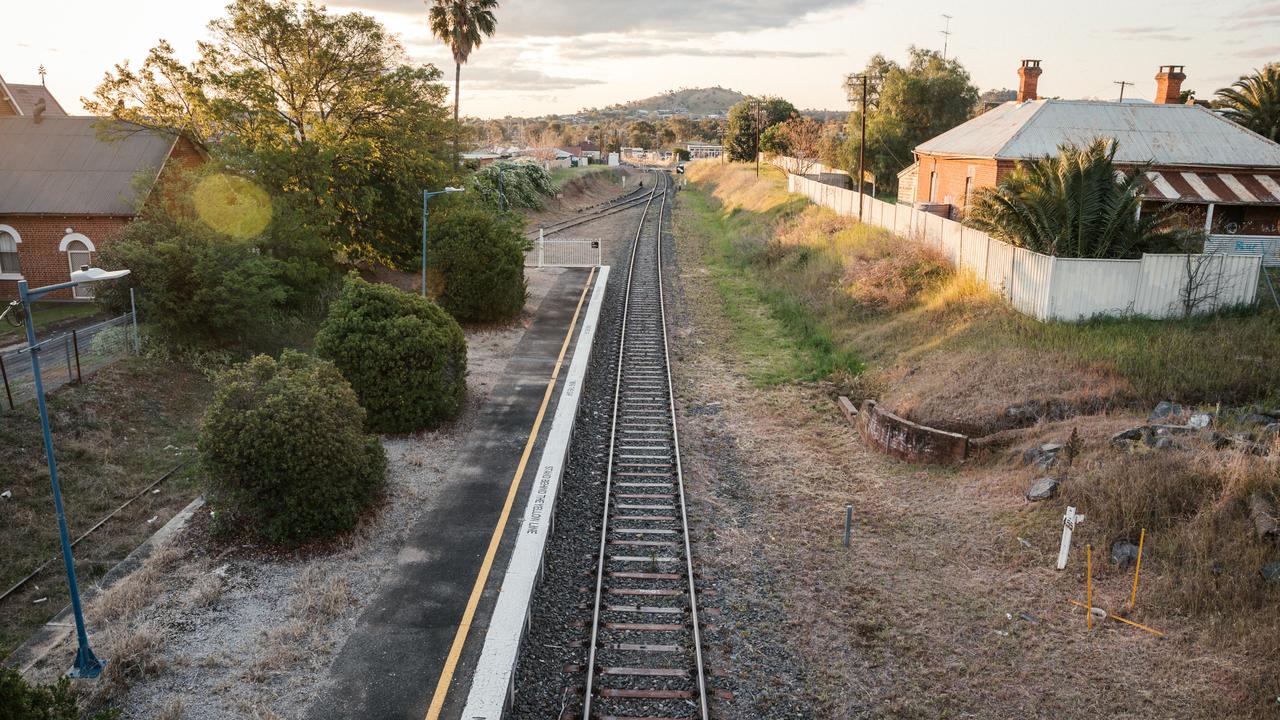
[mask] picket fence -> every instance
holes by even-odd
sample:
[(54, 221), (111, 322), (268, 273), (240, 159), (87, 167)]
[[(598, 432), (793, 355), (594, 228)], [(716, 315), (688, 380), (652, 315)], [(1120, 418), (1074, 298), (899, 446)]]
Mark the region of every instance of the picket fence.
[(788, 173), (788, 190), (847, 217), (857, 217), (861, 196), (863, 222), (885, 228), (902, 237), (932, 245), (943, 252), (955, 267), (967, 270), (1010, 301), (1015, 310), (1043, 321), (1054, 320), (1074, 321), (1099, 316), (1135, 315), (1156, 318), (1181, 317), (1189, 304), (1196, 313), (1255, 303), (1262, 261), (1261, 255), (1219, 254), (1144, 254), (1141, 259), (1086, 259), (1053, 257), (1011, 245), (960, 223), (904, 205), (892, 204)]

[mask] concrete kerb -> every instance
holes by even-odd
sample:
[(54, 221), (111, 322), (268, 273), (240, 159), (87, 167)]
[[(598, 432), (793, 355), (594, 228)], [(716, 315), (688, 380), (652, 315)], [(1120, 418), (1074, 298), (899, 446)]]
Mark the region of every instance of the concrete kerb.
[(503, 716), (512, 698), (516, 665), (531, 615), (533, 593), (543, 574), (546, 544), (554, 525), (555, 507), (577, 416), (585, 374), (590, 361), (610, 268), (602, 266), (592, 294), (539, 463), (535, 482), (526, 504), (514, 549), (502, 581), (480, 655), (472, 674), (472, 681), (462, 717), (468, 720), (497, 720)]
[[(199, 496), (171, 518), (167, 523), (127, 555), (125, 559), (113, 567), (99, 580), (84, 591), (82, 597), (86, 603), (112, 587), (140, 567), (156, 548), (175, 536), (184, 528), (191, 518), (204, 504), (204, 496)], [(15, 667), (24, 673), (28, 672), (65, 639), (73, 633), (73, 627), (70, 622), (71, 608), (68, 604), (22, 645), (17, 648), (5, 659), (3, 664)]]

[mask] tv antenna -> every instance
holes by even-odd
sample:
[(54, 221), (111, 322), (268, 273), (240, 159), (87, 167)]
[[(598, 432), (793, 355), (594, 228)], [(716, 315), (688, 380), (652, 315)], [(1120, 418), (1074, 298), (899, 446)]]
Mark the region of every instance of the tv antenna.
[(38, 68), (38, 73), (41, 78), (41, 83), (43, 87), (45, 84), (45, 77), (47, 73), (45, 66), (41, 63)]
[(1116, 84), (1120, 86), (1119, 102), (1123, 103), (1125, 87), (1134, 83), (1127, 81), (1113, 81), (1113, 84)]
[(939, 31), (944, 35), (944, 45), (942, 54), (942, 58), (945, 62), (947, 56), (949, 37), (952, 33), (949, 29), (950, 22), (954, 17), (947, 14), (942, 14), (942, 16), (945, 20), (945, 26), (943, 31)]

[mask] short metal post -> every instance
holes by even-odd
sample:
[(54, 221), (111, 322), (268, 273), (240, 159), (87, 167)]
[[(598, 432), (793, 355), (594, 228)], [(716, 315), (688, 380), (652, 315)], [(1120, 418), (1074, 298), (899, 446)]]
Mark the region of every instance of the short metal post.
[(853, 510), (852, 504), (846, 504), (845, 511), (845, 517), (843, 541), (843, 546), (846, 548), (850, 547), (851, 535), (851, 529)]
[(64, 334), (64, 357), (66, 362), (68, 377), (68, 382), (75, 382), (75, 377), (72, 373), (72, 361), (70, 345), (70, 339)]
[(133, 331), (133, 342), (135, 351), (135, 355), (140, 355), (140, 338), (138, 329), (136, 303), (134, 289), (132, 286), (129, 291), (130, 293), (130, 300)]
[(71, 335), (72, 337), (72, 344), (75, 356), (76, 378), (76, 383), (82, 383), (82, 376), (80, 356), (78, 345), (78, 336), (77, 332), (74, 328)]
[(3, 380), (8, 401), (9, 407), (11, 411), (15, 409), (11, 388), (7, 377), (7, 373), (3, 359), (3, 355), (0, 355), (0, 376)]
[(539, 228), (539, 239), (538, 243), (539, 247), (539, 252), (538, 267), (542, 268), (544, 264), (545, 235), (543, 228)]

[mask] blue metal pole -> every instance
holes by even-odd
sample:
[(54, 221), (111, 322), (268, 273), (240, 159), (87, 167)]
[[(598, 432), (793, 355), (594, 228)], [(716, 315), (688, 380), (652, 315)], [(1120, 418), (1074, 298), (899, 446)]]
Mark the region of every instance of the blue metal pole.
[[(94, 655), (89, 644), (76, 577), (74, 562), (58, 477), (50, 424), (43, 388), (39, 359), (40, 350), (37, 345), (32, 316), (32, 296), (28, 291), (28, 283), (24, 280), (18, 282), (18, 289), (24, 312), (24, 319), (36, 395), (58, 524), (62, 551), (75, 622), (78, 644), (78, 649), (74, 666), (68, 673), (69, 677), (90, 679), (100, 676), (104, 663)], [(43, 294), (52, 288), (41, 288)]]
[(426, 202), (432, 194), (424, 190), (422, 193), (422, 297), (426, 297)]

